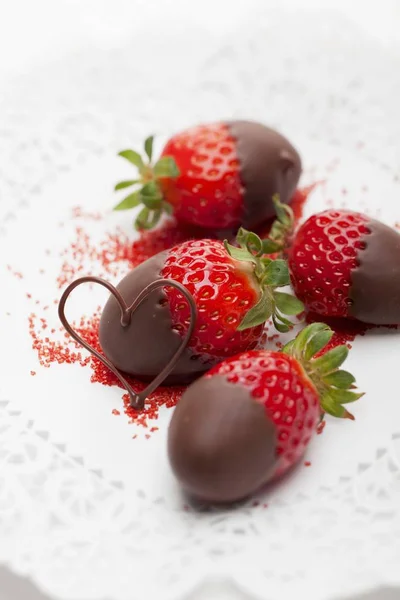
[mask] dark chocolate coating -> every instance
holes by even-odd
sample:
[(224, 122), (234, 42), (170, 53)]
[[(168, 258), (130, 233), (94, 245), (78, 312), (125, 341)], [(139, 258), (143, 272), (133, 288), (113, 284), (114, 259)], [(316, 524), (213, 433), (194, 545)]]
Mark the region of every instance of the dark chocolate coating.
[[(114, 296), (110, 296), (102, 312), (99, 329), (99, 340), (104, 353), (117, 369), (145, 381), (151, 380), (161, 372), (181, 343), (181, 338), (178, 332), (174, 331), (169, 308), (163, 288), (155, 291), (135, 310), (129, 325), (122, 328), (120, 307)], [(121, 294), (127, 305), (131, 304), (142, 290), (149, 284), (161, 277), (160, 272), (164, 265), (167, 251), (163, 251), (135, 268), (118, 284), (117, 289)], [(173, 370), (164, 383), (169, 384), (182, 384), (191, 382), (214, 364), (211, 360), (201, 359), (194, 355), (187, 347)]]
[(238, 120), (226, 123), (231, 134), (236, 140), (238, 157), (240, 164), (240, 175), (244, 190), (244, 213), (241, 225), (247, 229), (252, 230), (276, 214), (272, 200), (273, 194), (279, 194), (281, 203), (289, 203), (296, 189), (301, 173), (301, 160), (297, 151), (286, 138), (276, 131), (256, 122)]
[(366, 245), (365, 249), (358, 253), (359, 266), (351, 272), (351, 288), (350, 297), (353, 303), (350, 309), (351, 315), (361, 321), (378, 325), (400, 324), (400, 235), (397, 231), (378, 221), (372, 219), (367, 225), (371, 232), (362, 238)]
[(277, 441), (275, 425), (268, 417), (264, 406), (254, 400), (245, 388), (228, 382), (223, 375), (216, 375), (209, 378), (203, 377), (191, 385), (184, 394), (178, 404), (172, 417), (168, 433), (168, 453), (172, 470), (185, 491), (198, 499), (214, 503), (231, 502), (243, 499), (253, 493), (272, 476), (277, 461), (276, 448)]

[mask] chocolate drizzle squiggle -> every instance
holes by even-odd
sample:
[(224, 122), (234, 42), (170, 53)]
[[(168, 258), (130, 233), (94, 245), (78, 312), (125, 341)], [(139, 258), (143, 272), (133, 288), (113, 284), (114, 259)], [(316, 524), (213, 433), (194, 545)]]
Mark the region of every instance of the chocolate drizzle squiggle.
[[(61, 323), (72, 338), (91, 353), (113, 372), (129, 394), (131, 407), (139, 410), (143, 409), (145, 400), (167, 377), (173, 369), (186, 348), (195, 326), (197, 317), (197, 308), (192, 295), (184, 286), (177, 282), (169, 279), (159, 279), (149, 284), (141, 291), (132, 304), (128, 307), (119, 291), (110, 283), (103, 279), (95, 276), (84, 276), (71, 283), (63, 293), (59, 303), (58, 312)], [(154, 290), (167, 286), (175, 287), (183, 294), (189, 306), (190, 312), (190, 322), (186, 333), (174, 354), (165, 366), (143, 391), (136, 393), (125, 378), (109, 359), (102, 355), (82, 338), (72, 327), (65, 316), (65, 304), (72, 291), (81, 284), (89, 282), (96, 283), (108, 289), (118, 302), (121, 312), (120, 326), (127, 327), (131, 322), (133, 313)]]

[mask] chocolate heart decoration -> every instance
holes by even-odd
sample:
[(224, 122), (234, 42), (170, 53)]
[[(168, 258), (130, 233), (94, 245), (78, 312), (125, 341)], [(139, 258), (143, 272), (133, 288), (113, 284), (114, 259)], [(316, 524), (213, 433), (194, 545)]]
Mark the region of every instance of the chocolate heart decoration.
[[(95, 276), (85, 276), (74, 281), (65, 289), (59, 302), (58, 313), (61, 323), (72, 338), (90, 352), (114, 373), (129, 394), (131, 406), (136, 409), (143, 409), (146, 398), (163, 382), (173, 369), (184, 351), (194, 330), (197, 317), (197, 308), (192, 295), (181, 283), (168, 279), (159, 279), (146, 286), (129, 307), (125, 303), (124, 299), (115, 286), (103, 279)], [(177, 288), (184, 296), (189, 306), (190, 312), (190, 321), (188, 329), (180, 345), (167, 364), (162, 370), (142, 392), (136, 393), (125, 378), (112, 363), (89, 344), (72, 328), (65, 315), (65, 305), (68, 297), (77, 286), (89, 282), (97, 283), (108, 289), (118, 302), (121, 310), (121, 318), (120, 323), (122, 327), (127, 327), (131, 322), (133, 313), (152, 292), (158, 288), (168, 286)]]

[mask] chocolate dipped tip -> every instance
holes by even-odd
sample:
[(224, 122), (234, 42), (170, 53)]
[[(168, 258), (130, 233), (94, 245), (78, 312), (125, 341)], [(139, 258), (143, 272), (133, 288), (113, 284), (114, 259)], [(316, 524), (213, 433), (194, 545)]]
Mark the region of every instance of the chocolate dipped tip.
[(390, 227), (376, 220), (371, 219), (367, 225), (370, 233), (364, 235), (362, 241), (365, 245), (364, 249), (359, 251), (358, 256), (359, 265), (351, 272), (351, 284), (350, 297), (352, 301), (350, 312), (352, 316), (361, 321), (377, 325), (389, 325), (400, 324), (400, 234)]
[(224, 503), (242, 500), (254, 492), (269, 479), (273, 472), (277, 461), (276, 450), (276, 427), (268, 417), (263, 405), (255, 401), (247, 390), (239, 385), (228, 382), (224, 376), (216, 375), (211, 377), (203, 377), (191, 385), (184, 394), (175, 409), (168, 432), (168, 455), (173, 472), (185, 491), (195, 498), (212, 503)]
[[(139, 410), (143, 409), (145, 400), (168, 376), (178, 362), (188, 343), (195, 327), (197, 315), (197, 309), (193, 296), (183, 285), (170, 279), (158, 279), (147, 285), (138, 295), (128, 307), (119, 291), (112, 284), (101, 278), (93, 276), (86, 276), (78, 279), (71, 283), (63, 293), (59, 303), (58, 312), (61, 323), (72, 338), (86, 349), (112, 371), (129, 394), (131, 406)], [(108, 358), (102, 355), (79, 335), (73, 328), (67, 319), (65, 312), (66, 301), (73, 290), (80, 285), (89, 282), (99, 284), (109, 290), (120, 308), (120, 318), (118, 326), (126, 329), (131, 323), (132, 315), (154, 291), (167, 286), (175, 287), (179, 290), (188, 303), (190, 311), (190, 322), (187, 330), (176, 350), (172, 353), (169, 360), (142, 392), (136, 393), (123, 375)]]
[(231, 135), (236, 139), (237, 153), (240, 164), (240, 175), (244, 190), (243, 194), (244, 210), (242, 225), (247, 229), (252, 230), (256, 228), (267, 220), (275, 216), (275, 208), (273, 202), (274, 195), (278, 194), (282, 203), (289, 203), (296, 189), (302, 170), (300, 155), (288, 139), (276, 131), (259, 123), (245, 120), (227, 122)]

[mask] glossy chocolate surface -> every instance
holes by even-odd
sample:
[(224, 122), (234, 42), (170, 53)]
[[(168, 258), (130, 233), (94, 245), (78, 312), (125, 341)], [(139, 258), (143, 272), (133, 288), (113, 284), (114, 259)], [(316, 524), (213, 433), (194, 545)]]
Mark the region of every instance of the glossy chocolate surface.
[(239, 120), (226, 123), (237, 142), (237, 152), (240, 163), (240, 174), (244, 190), (244, 212), (242, 224), (246, 229), (252, 230), (270, 218), (275, 217), (275, 210), (272, 200), (273, 194), (279, 194), (281, 202), (288, 203), (295, 192), (301, 173), (301, 160), (297, 151), (287, 139), (276, 131), (256, 122)]
[(264, 406), (253, 399), (248, 390), (228, 382), (224, 376), (216, 375), (210, 378), (204, 377), (192, 384), (184, 394), (175, 409), (168, 432), (168, 453), (171, 466), (175, 475), (185, 491), (198, 499), (214, 503), (231, 502), (243, 499), (255, 491), (269, 479), (273, 472), (276, 464), (276, 427), (267, 416)]
[[(135, 311), (128, 326), (122, 327), (120, 322), (121, 318), (120, 307), (115, 297), (111, 295), (106, 304), (102, 313), (99, 329), (100, 344), (107, 357), (117, 369), (145, 381), (151, 380), (161, 372), (178, 348), (182, 340), (178, 332), (174, 331), (168, 304), (163, 289), (158, 289), (151, 293)], [(131, 271), (119, 284), (117, 288), (127, 305), (131, 304), (147, 285), (161, 277), (160, 272), (164, 265), (167, 250), (146, 261)], [(179, 359), (171, 373), (164, 382), (168, 384), (181, 384), (191, 382), (211, 366), (207, 361), (193, 356), (188, 346)]]
[(350, 311), (352, 316), (364, 322), (379, 325), (400, 324), (400, 233), (376, 220), (371, 220), (368, 224), (371, 233), (364, 236), (362, 241), (366, 244), (365, 249), (358, 252), (359, 266), (353, 270), (351, 276), (352, 282), (350, 296), (353, 302)]

